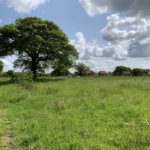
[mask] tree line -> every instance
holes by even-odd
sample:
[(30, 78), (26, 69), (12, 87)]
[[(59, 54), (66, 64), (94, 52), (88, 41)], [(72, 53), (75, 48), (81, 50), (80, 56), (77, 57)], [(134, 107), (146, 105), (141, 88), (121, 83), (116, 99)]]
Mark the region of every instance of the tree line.
[[(128, 67), (124, 66), (117, 66), (114, 70), (113, 72), (109, 72), (103, 71), (96, 72), (89, 68), (89, 67), (82, 63), (79, 63), (75, 65), (74, 66), (75, 71), (72, 73), (68, 70), (61, 68), (54, 69), (51, 73), (42, 73), (38, 75), (41, 76), (51, 76), (55, 77), (62, 76), (76, 77), (93, 76), (145, 76), (150, 75), (150, 69), (146, 69), (136, 68), (132, 69)], [(0, 75), (5, 77), (9, 77), (13, 78), (18, 75), (22, 76), (23, 75), (24, 77), (31, 76), (32, 75), (27, 72), (21, 73), (23, 72), (15, 72), (12, 70), (8, 70), (7, 72), (3, 72), (3, 69), (4, 65), (2, 61), (0, 61)]]
[(150, 75), (150, 69), (146, 69), (136, 68), (132, 69), (128, 67), (124, 66), (117, 66), (114, 71), (113, 74), (113, 75), (120, 76), (143, 76)]
[[(0, 27), (0, 58), (12, 55), (16, 55), (18, 57), (14, 63), (14, 68), (18, 68), (24, 72), (31, 73), (32, 79), (36, 80), (39, 75), (44, 74), (46, 69), (51, 68), (54, 70), (51, 73), (52, 76), (65, 76), (72, 75), (76, 76), (103, 75), (111, 75), (120, 76), (124, 75), (128, 76), (133, 75), (131, 76), (147, 75), (150, 73), (150, 69), (141, 69), (137, 68), (133, 69), (123, 66), (119, 66), (115, 68), (114, 72), (110, 72), (100, 71), (97, 74), (84, 64), (80, 63), (76, 65), (76, 61), (78, 58), (78, 53), (74, 46), (70, 44), (70, 42), (67, 36), (54, 22), (36, 17), (28, 17), (24, 18), (20, 18), (15, 21), (15, 23), (6, 25)], [(11, 70), (4, 74), (9, 76), (16, 74)], [(2, 73), (3, 68), (3, 64), (0, 60), (0, 73)], [(71, 74), (69, 71), (70, 67), (75, 69), (75, 73)]]

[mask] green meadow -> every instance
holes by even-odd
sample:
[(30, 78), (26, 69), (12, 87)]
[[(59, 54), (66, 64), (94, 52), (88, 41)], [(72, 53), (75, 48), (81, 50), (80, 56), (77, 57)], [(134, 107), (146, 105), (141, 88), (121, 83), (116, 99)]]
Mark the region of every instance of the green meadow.
[(39, 79), (37, 82), (29, 83), (25, 81), (21, 83), (17, 84), (12, 83), (9, 78), (0, 78), (0, 150), (78, 150), (150, 150), (150, 77), (89, 77), (84, 78), (48, 79)]

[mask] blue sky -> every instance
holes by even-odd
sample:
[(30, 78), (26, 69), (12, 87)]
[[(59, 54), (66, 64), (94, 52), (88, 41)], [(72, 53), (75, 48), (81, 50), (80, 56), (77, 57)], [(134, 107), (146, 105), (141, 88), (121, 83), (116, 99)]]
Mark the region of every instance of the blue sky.
[[(80, 54), (80, 61), (86, 64), (96, 71), (101, 70), (113, 70), (116, 65), (126, 65), (132, 67), (143, 67), (150, 68), (149, 62), (150, 54), (150, 40), (149, 36), (150, 30), (149, 10), (150, 2), (147, 0), (127, 0), (126, 2), (123, 0), (80, 0), (14, 0), (0, 0), (0, 14), (1, 26), (10, 23), (14, 23), (17, 18), (29, 16), (36, 16), (53, 21), (60, 26), (70, 39), (71, 43), (75, 46)], [(12, 63), (15, 58), (14, 56), (2, 59), (5, 64), (5, 70), (12, 69)], [(131, 5), (128, 5), (132, 3), (132, 7), (128, 7)], [(142, 1), (142, 6), (140, 5)]]
[[(18, 13), (11, 8), (9, 8), (5, 5), (3, 4), (4, 2), (0, 5), (0, 19), (2, 20), (2, 24), (6, 24), (14, 22), (17, 18), (21, 17), (32, 16), (36, 16), (40, 17), (44, 19), (48, 19), (53, 21), (59, 25), (63, 30), (70, 38), (74, 38), (74, 34), (77, 32), (81, 31), (85, 33), (86, 36), (90, 39), (99, 38), (100, 36), (99, 32), (102, 27), (106, 24), (105, 15), (100, 17), (89, 17), (85, 12), (83, 8), (79, 3), (78, 0), (51, 0), (44, 5), (44, 4), (39, 7), (35, 10), (29, 13)], [(92, 31), (88, 31), (91, 30), (91, 26), (92, 27)]]

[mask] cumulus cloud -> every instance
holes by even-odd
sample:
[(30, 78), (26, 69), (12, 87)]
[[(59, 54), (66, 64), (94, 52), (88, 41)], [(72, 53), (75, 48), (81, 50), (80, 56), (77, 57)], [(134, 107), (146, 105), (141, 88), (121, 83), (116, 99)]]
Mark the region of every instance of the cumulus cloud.
[[(84, 8), (90, 17), (91, 16), (107, 13), (117, 13), (111, 15), (107, 17), (107, 25), (101, 31), (102, 36), (103, 34), (103, 39), (108, 43), (102, 48), (101, 49), (101, 56), (110, 57), (117, 60), (123, 60), (129, 57), (135, 58), (139, 57), (144, 58), (150, 57), (150, 21), (149, 17), (150, 15), (150, 11), (149, 7), (150, 5), (150, 1), (148, 0), (93, 0), (79, 0), (80, 3)], [(127, 14), (126, 15), (126, 17), (121, 17), (121, 13)]]
[(80, 3), (84, 8), (90, 17), (91, 16), (92, 16), (100, 14), (108, 13), (108, 12), (112, 13), (125, 12), (129, 15), (134, 16), (148, 16), (150, 15), (150, 11), (149, 7), (150, 5), (150, 1), (148, 0), (79, 0)]
[(83, 33), (81, 32), (79, 32), (75, 34), (75, 39), (70, 41), (72, 42), (71, 43), (75, 46), (78, 51), (80, 55), (80, 59), (85, 60), (87, 60), (91, 58), (92, 57), (97, 57), (102, 55), (102, 50), (101, 48), (96, 41), (92, 41), (92, 42), (87, 41)]
[(102, 36), (103, 34), (103, 38), (106, 42), (106, 46), (102, 47), (95, 41), (90, 42), (86, 40), (86, 38), (83, 33), (79, 32), (74, 36), (76, 36), (75, 40), (72, 40), (72, 44), (76, 47), (80, 54), (80, 58), (83, 60), (88, 60), (92, 58), (90, 57), (105, 57), (112, 58), (116, 60), (124, 60), (128, 58), (128, 57), (135, 58), (146, 58), (150, 57), (150, 19), (129, 17), (122, 17), (117, 14), (110, 15), (112, 16), (107, 17), (107, 24), (101, 31)]
[(128, 52), (124, 51), (122, 47), (120, 46), (122, 45), (115, 45), (110, 42), (106, 45), (107, 46), (102, 47), (96, 42), (98, 41), (87, 41), (86, 38), (82, 32), (79, 32), (75, 34), (75, 37), (77, 37), (73, 40), (71, 40), (71, 44), (73, 44), (76, 48), (78, 51), (80, 55), (80, 60), (88, 60), (98, 57), (107, 57), (112, 58), (118, 60), (124, 60), (127, 53)]
[(113, 51), (117, 59), (119, 58), (132, 57), (150, 57), (150, 36), (149, 38), (150, 32), (150, 19), (140, 18), (140, 19), (128, 17), (123, 18), (116, 14), (107, 17), (107, 22), (108, 22), (104, 29), (101, 32), (103, 36), (104, 40), (106, 40), (109, 44), (110, 45), (106, 51), (106, 52), (109, 51), (109, 53), (113, 53)]
[(41, 5), (46, 3), (48, 0), (3, 0), (6, 5), (10, 8), (14, 9), (16, 12), (21, 13), (28, 13), (37, 8)]

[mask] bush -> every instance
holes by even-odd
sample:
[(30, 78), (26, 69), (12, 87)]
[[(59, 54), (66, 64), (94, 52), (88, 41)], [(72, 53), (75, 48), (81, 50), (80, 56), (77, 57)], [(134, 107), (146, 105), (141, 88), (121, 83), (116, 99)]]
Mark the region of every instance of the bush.
[(7, 78), (8, 77), (11, 77), (11, 79), (14, 75), (14, 71), (12, 70), (8, 70), (6, 73)]
[(136, 68), (132, 70), (132, 75), (135, 76), (143, 76), (148, 75), (148, 74), (150, 70), (148, 69), (144, 69)]
[(70, 75), (70, 72), (66, 69), (62, 69), (56, 68), (58, 69), (54, 69), (51, 73), (52, 76), (66, 76)]
[(121, 66), (117, 66), (114, 71), (113, 74), (116, 75), (120, 76), (125, 75), (130, 75), (131, 73), (131, 69), (129, 67)]
[(13, 77), (11, 77), (13, 82), (18, 83), (18, 82), (26, 80), (27, 81), (31, 81), (32, 79), (32, 74), (24, 72), (16, 72), (11, 76)]
[(76, 65), (75, 68), (76, 70), (75, 75), (82, 76), (86, 76), (90, 73), (88, 72), (91, 72), (89, 67), (88, 67), (84, 64), (80, 63)]

